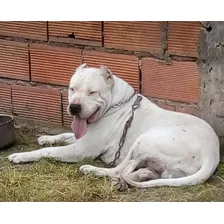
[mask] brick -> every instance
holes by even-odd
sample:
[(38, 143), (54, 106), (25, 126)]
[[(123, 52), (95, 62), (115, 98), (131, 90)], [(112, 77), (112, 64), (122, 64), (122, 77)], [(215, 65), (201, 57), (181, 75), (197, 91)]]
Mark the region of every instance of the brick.
[(168, 52), (169, 54), (185, 56), (198, 57), (198, 48), (197, 50), (198, 45), (200, 30), (200, 22), (168, 22)]
[(164, 63), (158, 63), (155, 59), (151, 58), (142, 58), (142, 91), (144, 95), (161, 99), (165, 99), (177, 101), (190, 103), (194, 103), (198, 102), (199, 98), (199, 73), (197, 64), (193, 62), (181, 62), (173, 61), (172, 65), (167, 65)]
[(29, 80), (29, 60), (28, 45), (22, 43), (11, 41), (0, 40), (0, 77), (5, 77), (15, 79), (25, 80)]
[(175, 111), (189, 114), (193, 114), (193, 108), (189, 107), (177, 107), (176, 105)]
[(11, 92), (11, 86), (7, 84), (1, 83), (0, 84), (0, 113), (5, 114), (9, 114), (7, 113), (11, 114), (12, 113), (12, 109)]
[(69, 116), (67, 112), (68, 100), (68, 92), (66, 91), (67, 92), (63, 92), (62, 95), (63, 112), (63, 122), (64, 126), (70, 127), (72, 122), (72, 117)]
[(51, 21), (48, 23), (49, 27), (49, 40), (51, 41), (55, 41), (71, 43), (79, 44), (83, 45), (102, 46), (102, 31), (101, 22), (99, 21), (94, 22), (94, 21), (89, 22), (85, 21), (74, 22), (68, 21), (70, 22), (64, 21), (59, 22), (57, 21)]
[(70, 79), (74, 73), (76, 68), (81, 64), (81, 49), (70, 48), (62, 47), (58, 47), (46, 45), (38, 44), (32, 44), (30, 48), (31, 66), (31, 80), (33, 81), (45, 83), (55, 84), (68, 86)]
[(3, 21), (5, 22), (0, 22), (0, 35), (10, 36), (27, 38), (30, 39), (47, 40), (47, 22), (43, 21), (37, 21), (33, 22), (29, 21), (19, 22), (21, 21), (16, 22), (10, 21)]
[(110, 48), (114, 48), (128, 50), (148, 52), (161, 52), (161, 22), (104, 22), (104, 46)]
[(114, 74), (128, 82), (131, 86), (137, 90), (139, 90), (139, 73), (138, 62), (138, 58), (132, 55), (115, 54), (111, 53), (92, 51), (83, 50), (83, 62), (88, 64), (89, 66), (98, 67), (101, 65), (104, 65), (108, 67), (112, 72)]
[(61, 103), (61, 93), (59, 89), (50, 88), (22, 86), (16, 85), (12, 85), (12, 93), (13, 111), (14, 115), (21, 118), (34, 120), (56, 124), (62, 124)]

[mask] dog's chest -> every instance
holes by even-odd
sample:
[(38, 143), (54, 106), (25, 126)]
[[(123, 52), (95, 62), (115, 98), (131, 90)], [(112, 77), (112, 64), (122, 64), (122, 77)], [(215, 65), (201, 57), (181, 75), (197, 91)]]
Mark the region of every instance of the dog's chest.
[(150, 127), (151, 123), (150, 122), (150, 118), (147, 113), (144, 109), (140, 108), (135, 112), (131, 125), (127, 127), (126, 123), (132, 115), (131, 107), (127, 107), (116, 113), (112, 116), (109, 116), (101, 119), (99, 123), (94, 127), (94, 130), (98, 130), (101, 129), (101, 137), (102, 149), (101, 158), (105, 163), (109, 163), (114, 160), (115, 156), (119, 149), (119, 146), (122, 145), (119, 158), (117, 161), (119, 163), (125, 158), (129, 151), (132, 145), (137, 138)]
[[(115, 157), (119, 147), (113, 146), (111, 145), (107, 147), (106, 148), (104, 152), (100, 157), (100, 159), (104, 162), (108, 164), (112, 162), (113, 160), (114, 162)], [(122, 148), (120, 154), (119, 158), (116, 160), (116, 164), (117, 164), (121, 163), (126, 156), (128, 152), (127, 151), (129, 150)]]
[(106, 138), (104, 143), (105, 145), (101, 158), (105, 163), (109, 163), (114, 160), (115, 157), (117, 152), (120, 151), (119, 155), (120, 154), (118, 159), (117, 160), (118, 165), (127, 155), (131, 147), (134, 142), (144, 130), (140, 130), (142, 129), (139, 125), (139, 123), (133, 120), (132, 126), (127, 129), (125, 127), (126, 122), (129, 118), (127, 117), (121, 122), (115, 122), (112, 127)]

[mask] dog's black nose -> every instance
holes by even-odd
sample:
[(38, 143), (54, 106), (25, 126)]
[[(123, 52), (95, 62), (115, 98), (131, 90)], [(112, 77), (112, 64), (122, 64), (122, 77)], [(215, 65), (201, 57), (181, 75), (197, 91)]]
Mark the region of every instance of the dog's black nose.
[(69, 108), (71, 115), (76, 116), (74, 115), (78, 115), (81, 111), (81, 105), (79, 104), (70, 104)]

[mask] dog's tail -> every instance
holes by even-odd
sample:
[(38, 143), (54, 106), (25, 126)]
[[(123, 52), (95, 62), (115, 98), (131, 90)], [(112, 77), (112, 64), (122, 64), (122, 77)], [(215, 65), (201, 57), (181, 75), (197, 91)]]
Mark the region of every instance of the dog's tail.
[(218, 162), (213, 159), (207, 157), (207, 158), (202, 165), (200, 169), (195, 173), (189, 176), (179, 178), (163, 179), (159, 179), (151, 180), (143, 182), (137, 182), (130, 180), (127, 176), (123, 176), (124, 181), (131, 186), (139, 188), (147, 188), (159, 186), (171, 186), (176, 187), (186, 185), (194, 185), (202, 183), (209, 179), (210, 177), (215, 171), (218, 165)]

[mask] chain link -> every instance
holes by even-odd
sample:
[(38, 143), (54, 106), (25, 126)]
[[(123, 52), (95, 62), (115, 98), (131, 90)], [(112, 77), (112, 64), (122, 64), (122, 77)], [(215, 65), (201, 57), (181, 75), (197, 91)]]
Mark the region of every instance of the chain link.
[(109, 167), (114, 166), (116, 161), (120, 156), (122, 147), (123, 147), (124, 143), (126, 138), (127, 132), (130, 127), (134, 117), (134, 113), (137, 108), (139, 108), (141, 100), (142, 100), (142, 96), (137, 96), (137, 98), (132, 106), (132, 114), (130, 118), (126, 121), (124, 128), (123, 133), (120, 139), (119, 146), (119, 148), (115, 155), (115, 156), (114, 160), (107, 165)]
[(130, 101), (136, 93), (136, 91), (134, 91), (134, 92), (129, 98), (125, 100), (120, 102), (121, 103), (117, 103), (116, 105), (110, 107), (108, 110), (114, 109)]

